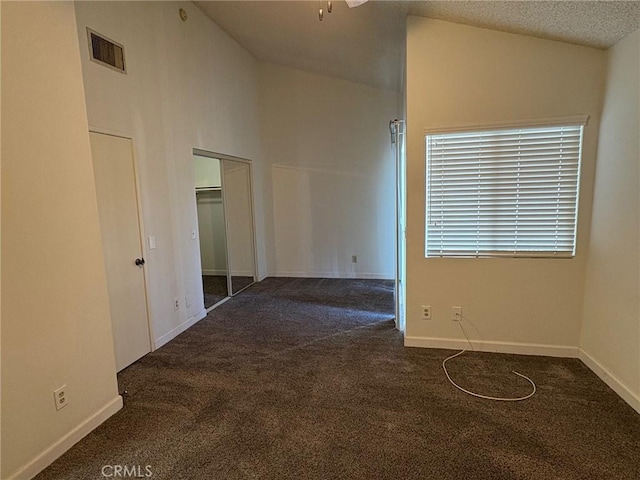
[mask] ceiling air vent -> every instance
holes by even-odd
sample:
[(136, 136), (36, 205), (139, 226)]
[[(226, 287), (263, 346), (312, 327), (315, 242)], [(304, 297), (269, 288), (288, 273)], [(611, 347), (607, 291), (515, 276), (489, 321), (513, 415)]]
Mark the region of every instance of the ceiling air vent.
[(123, 45), (113, 41), (87, 27), (87, 32), (89, 44), (89, 49), (92, 61), (126, 74), (126, 70)]

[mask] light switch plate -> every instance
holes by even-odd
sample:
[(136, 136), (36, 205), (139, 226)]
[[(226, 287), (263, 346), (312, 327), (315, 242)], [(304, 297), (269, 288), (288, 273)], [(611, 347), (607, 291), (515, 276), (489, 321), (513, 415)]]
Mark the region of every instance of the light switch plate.
[(155, 236), (151, 235), (148, 238), (149, 245), (149, 249), (152, 250), (156, 248), (156, 241)]

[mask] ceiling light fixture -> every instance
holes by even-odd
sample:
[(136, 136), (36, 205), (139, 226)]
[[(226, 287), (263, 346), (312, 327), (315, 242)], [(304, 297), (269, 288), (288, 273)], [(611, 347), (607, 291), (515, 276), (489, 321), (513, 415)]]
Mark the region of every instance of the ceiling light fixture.
[[(319, 21), (323, 21), (324, 15), (324, 10), (322, 6), (323, 3), (321, 2), (319, 9)], [(325, 2), (327, 3), (326, 10), (328, 14), (332, 13), (332, 2), (330, 1)]]
[(345, 0), (350, 9), (361, 5), (367, 2), (369, 0)]
[[(369, 0), (345, 0), (349, 8), (353, 8), (361, 5), (367, 2)], [(319, 12), (319, 21), (323, 21), (324, 16), (324, 12), (323, 3), (320, 3)], [(326, 10), (328, 14), (332, 13), (332, 1), (326, 1)]]

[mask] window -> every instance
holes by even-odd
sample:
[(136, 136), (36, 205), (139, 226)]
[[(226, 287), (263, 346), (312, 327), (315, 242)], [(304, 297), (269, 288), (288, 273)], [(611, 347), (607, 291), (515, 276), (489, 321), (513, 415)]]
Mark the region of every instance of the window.
[(582, 136), (584, 122), (563, 125), (426, 134), (426, 257), (574, 257), (575, 247)]

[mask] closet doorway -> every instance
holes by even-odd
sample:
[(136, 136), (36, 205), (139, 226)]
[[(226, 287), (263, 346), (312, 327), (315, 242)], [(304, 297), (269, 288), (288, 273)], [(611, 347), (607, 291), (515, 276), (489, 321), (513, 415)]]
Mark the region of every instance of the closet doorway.
[(210, 310), (228, 298), (240, 292), (255, 282), (256, 276), (256, 264), (251, 177), (251, 165), (250, 160), (194, 149), (195, 195), (197, 212), (204, 302), (205, 309)]

